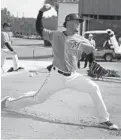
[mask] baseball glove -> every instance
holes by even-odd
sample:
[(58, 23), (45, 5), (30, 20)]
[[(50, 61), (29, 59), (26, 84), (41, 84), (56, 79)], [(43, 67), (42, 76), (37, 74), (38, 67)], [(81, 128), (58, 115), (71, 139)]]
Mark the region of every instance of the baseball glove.
[(117, 71), (113, 70), (106, 69), (96, 62), (94, 62), (96, 61), (92, 62), (91, 66), (89, 68), (88, 72), (88, 76), (90, 76), (94, 78), (110, 77), (120, 77), (120, 76)]
[(109, 72), (100, 65), (96, 62), (95, 61), (93, 62), (92, 63), (89, 68), (88, 72), (88, 76), (95, 77), (99, 78), (106, 75), (106, 74)]

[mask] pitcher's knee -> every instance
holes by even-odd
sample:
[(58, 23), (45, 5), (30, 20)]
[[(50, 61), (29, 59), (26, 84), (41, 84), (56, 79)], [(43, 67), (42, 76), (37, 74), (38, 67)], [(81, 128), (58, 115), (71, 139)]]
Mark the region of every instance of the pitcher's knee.
[(94, 90), (97, 90), (95, 91), (99, 90), (99, 87), (94, 81), (90, 80), (90, 82), (89, 82)]

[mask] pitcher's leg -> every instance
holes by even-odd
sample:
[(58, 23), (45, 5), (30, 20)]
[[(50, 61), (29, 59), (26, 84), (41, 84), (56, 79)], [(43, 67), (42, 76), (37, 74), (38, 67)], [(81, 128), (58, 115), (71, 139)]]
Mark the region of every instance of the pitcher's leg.
[(85, 76), (81, 75), (77, 73), (76, 72), (75, 78), (74, 78), (68, 82), (67, 81), (67, 86), (73, 89), (75, 89), (79, 91), (80, 92), (88, 93), (90, 94), (92, 99), (98, 115), (100, 120), (100, 122), (104, 122), (109, 120), (109, 115), (108, 113), (104, 102), (102, 96), (98, 85), (90, 79)]
[(40, 89), (40, 92), (39, 90), (36, 96), (40, 103), (44, 102), (46, 100), (55, 93), (65, 88), (65, 81), (64, 77), (60, 74), (59, 74), (53, 70), (49, 73), (51, 73), (49, 78), (48, 78), (46, 83), (43, 88)]
[(5, 108), (13, 110), (15, 110), (28, 106), (33, 105), (39, 103), (34, 96), (35, 94), (36, 96), (36, 91), (31, 91), (27, 92), (20, 96), (16, 98), (13, 98), (8, 96), (2, 99), (1, 104), (1, 109), (5, 109)]
[(52, 95), (58, 91), (64, 88), (64, 84), (63, 79), (60, 78), (60, 77), (53, 73), (51, 73), (49, 77), (48, 77), (46, 82), (44, 84), (42, 88), (41, 88), (36, 92), (37, 91), (32, 92), (28, 92), (24, 94), (24, 95), (17, 98), (5, 98), (5, 100), (2, 100), (2, 105), (1, 103), (2, 109), (3, 109), (6, 104), (7, 106), (7, 108), (12, 109), (12, 110), (21, 108), (32, 105), (42, 103), (45, 101)]

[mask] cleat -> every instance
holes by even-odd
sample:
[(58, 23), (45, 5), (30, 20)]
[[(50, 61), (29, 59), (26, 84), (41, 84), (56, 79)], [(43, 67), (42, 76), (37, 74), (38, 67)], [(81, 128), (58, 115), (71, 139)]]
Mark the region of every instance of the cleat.
[(105, 121), (107, 122), (100, 123), (100, 126), (111, 130), (119, 130), (118, 126), (109, 121)]

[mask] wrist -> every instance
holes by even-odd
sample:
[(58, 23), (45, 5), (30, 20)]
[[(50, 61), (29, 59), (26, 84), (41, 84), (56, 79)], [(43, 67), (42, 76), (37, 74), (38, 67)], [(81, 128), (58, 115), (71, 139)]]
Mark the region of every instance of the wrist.
[(39, 13), (43, 14), (44, 11), (41, 9), (40, 8)]

